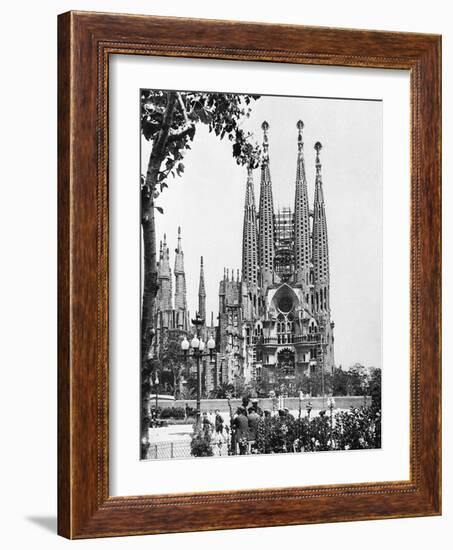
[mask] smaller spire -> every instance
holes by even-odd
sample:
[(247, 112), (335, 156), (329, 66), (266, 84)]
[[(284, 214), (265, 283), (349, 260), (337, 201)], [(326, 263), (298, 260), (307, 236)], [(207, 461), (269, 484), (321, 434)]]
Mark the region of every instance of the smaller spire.
[(201, 256), (200, 263), (200, 273), (199, 290), (199, 294), (205, 296), (205, 288), (204, 275), (204, 271), (203, 256)]
[(315, 143), (314, 149), (316, 150), (316, 159), (315, 163), (316, 169), (316, 174), (315, 185), (316, 183), (315, 192), (315, 196), (314, 200), (316, 206), (316, 204), (324, 203), (324, 199), (322, 186), (322, 182), (321, 169), (322, 165), (320, 159), (320, 152), (322, 148), (322, 145), (319, 141)]
[(177, 251), (180, 252), (181, 250), (181, 228), (182, 227), (178, 226), (178, 234), (177, 247)]
[(268, 152), (269, 146), (268, 136), (269, 124), (267, 121), (263, 121), (262, 126), (261, 125), (263, 132), (263, 160), (267, 161), (269, 160), (269, 156)]
[(230, 269), (226, 268), (226, 280), (229, 281), (229, 270)]
[(199, 305), (198, 314), (206, 321), (206, 296), (204, 276), (203, 256), (201, 256), (200, 263), (200, 271), (199, 292), (198, 297)]
[(320, 152), (322, 148), (322, 145), (320, 141), (316, 142), (314, 148), (316, 151), (316, 172), (319, 176), (321, 169)]
[(224, 267), (224, 273), (223, 277), (224, 281), (225, 281), (227, 277), (226, 272), (226, 267)]
[(239, 269), (237, 269), (237, 279), (238, 283), (240, 280), (240, 276)]
[(303, 148), (303, 140), (302, 131), (304, 127), (304, 124), (302, 120), (300, 120), (297, 122), (298, 134), (298, 149), (299, 153), (301, 153)]

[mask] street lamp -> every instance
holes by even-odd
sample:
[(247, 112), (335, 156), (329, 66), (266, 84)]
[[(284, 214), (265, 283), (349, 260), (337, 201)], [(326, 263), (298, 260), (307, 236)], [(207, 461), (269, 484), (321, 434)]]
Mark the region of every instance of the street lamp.
[(213, 354), (215, 347), (216, 346), (215, 341), (211, 335), (207, 342), (208, 352), (209, 350), (210, 358), (211, 362), (213, 362)]
[(330, 411), (330, 433), (331, 447), (333, 447), (333, 410), (335, 407), (335, 401), (333, 397), (328, 398), (328, 407)]
[(200, 329), (204, 323), (204, 319), (200, 317), (197, 312), (195, 319), (191, 320), (195, 328), (195, 333), (189, 345), (189, 342), (185, 336), (181, 343), (181, 348), (183, 352), (184, 358), (187, 358), (190, 348), (192, 351), (192, 356), (196, 359), (197, 375), (197, 423), (199, 422), (201, 415), (201, 385), (200, 362), (202, 356), (205, 348), (205, 344), (201, 338), (199, 338), (199, 333)]
[(306, 407), (307, 412), (308, 420), (310, 420), (310, 417), (311, 411), (313, 407), (310, 401), (309, 401), (306, 406)]
[(158, 405), (158, 388), (159, 382), (158, 373), (156, 370), (154, 378), (154, 383), (151, 374), (151, 382), (154, 386), (155, 390), (155, 424), (157, 428)]
[(181, 343), (181, 348), (184, 353), (188, 353), (187, 352), (189, 349), (190, 345), (189, 341), (188, 341), (186, 336), (184, 336), (184, 338)]
[(209, 353), (210, 359), (210, 363), (215, 365), (214, 366), (214, 388), (216, 391), (218, 384), (217, 385), (218, 380), (217, 364), (217, 360), (216, 358), (215, 360), (213, 355), (216, 345), (215, 341), (213, 338), (212, 334), (211, 334), (207, 342), (207, 346)]

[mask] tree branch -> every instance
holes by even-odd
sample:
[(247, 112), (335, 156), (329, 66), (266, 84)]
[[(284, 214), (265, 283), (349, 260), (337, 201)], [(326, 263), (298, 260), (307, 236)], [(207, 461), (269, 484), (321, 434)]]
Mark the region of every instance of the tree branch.
[(189, 126), (185, 128), (181, 131), (176, 133), (171, 133), (168, 135), (167, 142), (176, 141), (185, 137), (186, 136), (191, 134), (195, 129), (195, 124), (191, 122), (190, 126)]
[(184, 101), (182, 97), (180, 92), (177, 92), (177, 98), (180, 105), (181, 109), (183, 113), (184, 118), (187, 124), (189, 123), (189, 119)]

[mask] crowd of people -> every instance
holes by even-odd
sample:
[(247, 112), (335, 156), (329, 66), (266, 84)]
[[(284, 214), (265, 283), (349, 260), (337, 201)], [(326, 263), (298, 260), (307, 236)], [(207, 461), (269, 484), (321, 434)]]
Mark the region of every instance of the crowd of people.
[(201, 421), (201, 427), (205, 440), (210, 440), (213, 456), (225, 456), (231, 454), (240, 454), (238, 455), (265, 453), (269, 451), (267, 442), (272, 418), (278, 417), (281, 425), (290, 424), (296, 420), (287, 408), (276, 411), (272, 411), (268, 409), (263, 410), (259, 405), (258, 399), (251, 399), (244, 397), (242, 403), (230, 417), (230, 422), (227, 424), (219, 409), (213, 413), (204, 412)]

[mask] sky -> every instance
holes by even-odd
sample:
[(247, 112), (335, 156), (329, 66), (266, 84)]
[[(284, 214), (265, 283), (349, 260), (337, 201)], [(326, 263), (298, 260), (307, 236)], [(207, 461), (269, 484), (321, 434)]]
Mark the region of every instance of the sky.
[[(266, 119), (269, 124), (269, 154), (275, 211), (280, 206), (294, 206), (297, 147), (297, 120), (304, 121), (304, 151), (310, 208), (313, 204), (315, 173), (315, 141), (322, 142), (321, 159), (330, 256), (330, 294), (331, 316), (335, 324), (335, 363), (346, 368), (358, 362), (368, 366), (382, 367), (382, 101), (373, 101), (299, 97), (263, 96), (253, 104), (251, 116), (242, 125), (254, 133), (257, 140), (262, 141), (261, 123)], [(218, 288), (225, 267), (236, 270), (241, 268), (243, 210), (247, 169), (236, 165), (231, 153), (231, 142), (217, 138), (202, 125), (198, 125), (194, 141), (184, 158), (185, 171), (182, 177), (170, 178), (169, 187), (157, 198), (157, 205), (164, 209), (164, 215), (156, 213), (156, 227), (158, 243), (166, 232), (172, 270), (174, 265), (174, 252), (177, 242), (177, 227), (181, 226), (186, 276), (188, 307), (192, 315), (198, 307), (198, 292), (200, 256), (204, 256), (204, 264), (208, 319), (212, 310), (216, 319), (218, 311)], [(142, 172), (145, 172), (151, 144), (142, 139)], [(260, 172), (259, 168), (254, 172), (256, 204), (258, 209)]]

